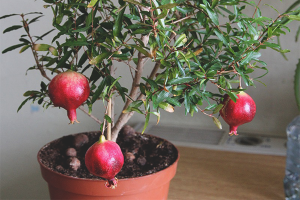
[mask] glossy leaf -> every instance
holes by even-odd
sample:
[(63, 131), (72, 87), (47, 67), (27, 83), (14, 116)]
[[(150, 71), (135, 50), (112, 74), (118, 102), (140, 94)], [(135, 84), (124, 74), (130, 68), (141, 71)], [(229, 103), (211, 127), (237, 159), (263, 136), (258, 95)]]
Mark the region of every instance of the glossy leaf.
[(3, 33), (5, 33), (15, 30), (17, 30), (23, 27), (24, 26), (19, 25), (16, 25), (9, 27), (4, 30)]

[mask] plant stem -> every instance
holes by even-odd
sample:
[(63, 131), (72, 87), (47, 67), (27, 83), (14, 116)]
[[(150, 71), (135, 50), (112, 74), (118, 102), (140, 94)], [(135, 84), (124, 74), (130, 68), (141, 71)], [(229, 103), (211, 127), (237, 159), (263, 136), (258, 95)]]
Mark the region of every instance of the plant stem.
[[(135, 100), (139, 90), (139, 86), (145, 62), (146, 58), (140, 51), (138, 54), (138, 61), (136, 69), (134, 78), (132, 84), (131, 90), (129, 96), (131, 97), (129, 98), (128, 98), (123, 108), (124, 111), (129, 105), (132, 101), (131, 102), (130, 98)], [(116, 141), (118, 134), (122, 127), (126, 124), (133, 114), (133, 112), (129, 112), (131, 113), (121, 113), (118, 119), (115, 124), (115, 125), (112, 129), (112, 141)], [(145, 47), (148, 43), (149, 39), (149, 35), (143, 35), (141, 38), (141, 39)]]
[[(111, 122), (108, 122), (107, 125), (107, 140), (111, 140), (111, 126), (112, 128), (111, 124), (112, 126)], [(111, 114), (112, 109), (111, 111), (112, 103), (111, 101), (113, 100), (110, 98), (109, 97), (108, 104), (108, 109), (107, 114), (111, 119), (112, 113)]]

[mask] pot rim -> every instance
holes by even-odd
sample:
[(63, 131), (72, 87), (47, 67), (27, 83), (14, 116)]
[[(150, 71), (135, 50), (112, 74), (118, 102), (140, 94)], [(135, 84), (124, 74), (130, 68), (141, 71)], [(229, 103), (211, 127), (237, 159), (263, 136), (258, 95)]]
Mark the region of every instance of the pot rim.
[[(65, 175), (51, 169), (44, 165), (41, 161), (40, 154), (41, 150), (45, 148), (50, 145), (50, 143), (54, 142), (62, 138), (61, 136), (60, 138), (58, 138), (49, 142), (40, 148), (40, 149), (37, 154), (37, 159), (40, 166), (49, 171), (55, 174), (66, 178), (73, 179), (79, 181), (83, 181), (102, 182), (102, 181), (104, 182), (107, 180), (103, 179), (98, 179), (82, 178), (70, 176)], [(163, 173), (163, 171), (167, 170), (167, 169), (172, 167), (178, 163), (180, 156), (180, 154), (178, 148), (171, 142), (165, 139), (161, 138), (157, 136), (151, 135), (152, 136), (168, 142), (169, 143), (171, 143), (175, 148), (177, 152), (177, 158), (172, 164), (165, 168), (161, 170), (154, 173), (141, 176), (137, 177), (127, 178), (118, 179), (119, 183), (121, 181), (123, 181), (146, 178), (150, 176), (158, 175), (159, 173)], [(101, 131), (89, 131), (88, 132), (84, 132), (72, 134), (69, 135), (73, 135), (85, 133), (96, 133)], [(148, 134), (144, 133), (144, 134), (149, 135), (151, 134)]]

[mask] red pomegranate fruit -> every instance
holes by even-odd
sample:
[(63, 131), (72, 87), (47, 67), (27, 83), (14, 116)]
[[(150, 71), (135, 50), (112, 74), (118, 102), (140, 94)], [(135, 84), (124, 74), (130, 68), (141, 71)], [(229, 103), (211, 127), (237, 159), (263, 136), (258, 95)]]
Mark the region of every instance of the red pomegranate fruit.
[(235, 103), (229, 96), (228, 94), (225, 94), (224, 97), (222, 104), (224, 105), (222, 109), (220, 110), (220, 114), (226, 123), (230, 126), (230, 130), (229, 134), (232, 135), (237, 135), (237, 127), (241, 125), (249, 122), (252, 121), (255, 115), (256, 111), (256, 105), (253, 99), (246, 93), (242, 91), (238, 94), (237, 95), (238, 98)]
[(89, 84), (87, 78), (83, 75), (74, 71), (68, 70), (57, 75), (52, 79), (50, 83), (48, 88), (49, 96), (54, 105), (58, 107), (62, 107), (67, 110), (67, 114), (71, 124), (73, 125), (74, 121), (78, 123), (76, 114), (76, 110), (80, 105), (86, 101), (90, 93), (90, 89)]
[(124, 161), (124, 157), (120, 148), (118, 144), (112, 141), (106, 140), (104, 135), (101, 135), (99, 141), (93, 144), (87, 151), (85, 157), (85, 164), (90, 173), (94, 174), (93, 175), (101, 177), (107, 179), (108, 181), (106, 184), (107, 187), (114, 189), (117, 185), (118, 180), (115, 178), (116, 174), (120, 171), (123, 165)]

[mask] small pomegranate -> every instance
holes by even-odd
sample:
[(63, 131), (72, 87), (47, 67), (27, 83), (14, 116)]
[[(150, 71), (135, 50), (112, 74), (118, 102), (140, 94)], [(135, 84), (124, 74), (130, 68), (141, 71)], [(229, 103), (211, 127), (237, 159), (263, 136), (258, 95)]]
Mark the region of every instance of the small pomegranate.
[(114, 189), (117, 185), (118, 180), (114, 177), (120, 171), (122, 167), (124, 162), (124, 158), (120, 148), (118, 144), (112, 141), (106, 140), (104, 135), (101, 135), (99, 141), (93, 144), (87, 151), (85, 157), (85, 164), (90, 173), (94, 174), (93, 175), (101, 177), (106, 179), (109, 181), (106, 184), (107, 187)]
[(58, 107), (62, 107), (67, 110), (67, 114), (71, 124), (75, 121), (78, 123), (76, 114), (76, 110), (80, 105), (86, 101), (90, 93), (90, 89), (89, 84), (87, 78), (83, 75), (73, 71), (69, 70), (59, 74), (54, 77), (51, 81), (48, 88), (50, 98), (54, 105)]
[(256, 112), (256, 105), (253, 99), (246, 93), (242, 91), (238, 94), (237, 95), (238, 98), (236, 102), (230, 99), (229, 95), (227, 94), (224, 95), (224, 99), (222, 103), (224, 105), (222, 109), (220, 110), (220, 114), (226, 123), (230, 126), (230, 130), (229, 134), (232, 135), (237, 135), (237, 130), (238, 126), (243, 125), (241, 124), (247, 123), (253, 120), (254, 117)]

